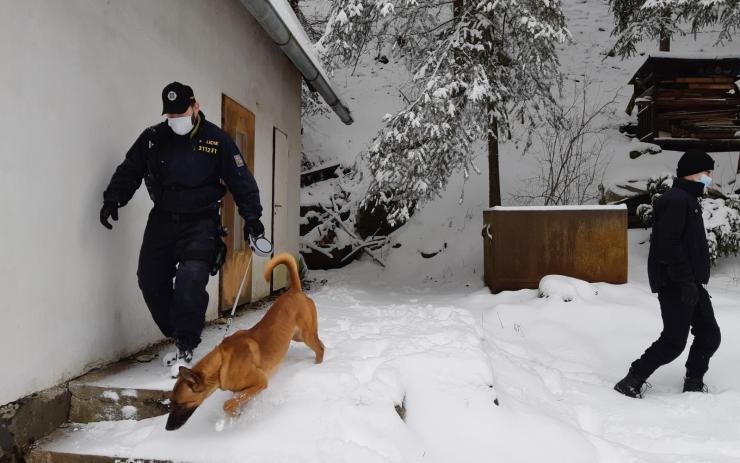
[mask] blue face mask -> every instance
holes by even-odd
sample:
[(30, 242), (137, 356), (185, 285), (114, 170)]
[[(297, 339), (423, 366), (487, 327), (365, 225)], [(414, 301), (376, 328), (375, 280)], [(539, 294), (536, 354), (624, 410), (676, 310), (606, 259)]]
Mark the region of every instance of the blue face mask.
[(703, 184), (704, 184), (705, 187), (708, 187), (712, 182), (712, 178), (706, 175), (707, 174), (703, 174), (696, 180), (699, 182)]

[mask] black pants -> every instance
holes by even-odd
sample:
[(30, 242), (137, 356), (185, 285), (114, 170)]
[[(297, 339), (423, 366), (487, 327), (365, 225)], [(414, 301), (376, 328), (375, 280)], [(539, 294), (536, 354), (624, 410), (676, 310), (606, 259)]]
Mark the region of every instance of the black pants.
[(686, 345), (689, 331), (694, 335), (694, 340), (691, 346), (686, 366), (686, 377), (701, 378), (708, 371), (709, 360), (719, 347), (721, 339), (720, 330), (716, 320), (709, 296), (705, 289), (700, 287), (698, 304), (692, 307), (681, 302), (681, 293), (680, 286), (676, 284), (670, 284), (659, 292), (659, 299), (664, 328), (658, 340), (653, 343), (638, 360), (632, 363), (630, 371), (640, 378), (646, 379), (658, 368), (676, 359), (683, 351)]
[(138, 281), (145, 300), (155, 322), (165, 336), (174, 338), (179, 348), (186, 349), (194, 349), (200, 342), (209, 298), (206, 288), (212, 263), (215, 255), (218, 223), (218, 215), (197, 220), (175, 221), (170, 217), (162, 217), (153, 210), (149, 217), (144, 236), (139, 258), (138, 273)]

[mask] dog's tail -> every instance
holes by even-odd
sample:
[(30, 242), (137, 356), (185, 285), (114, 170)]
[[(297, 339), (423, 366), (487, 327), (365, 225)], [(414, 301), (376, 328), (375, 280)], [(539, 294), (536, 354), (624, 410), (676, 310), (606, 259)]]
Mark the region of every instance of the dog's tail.
[(273, 270), (277, 265), (284, 264), (288, 268), (290, 275), (290, 290), (302, 291), (301, 283), (297, 264), (294, 257), (288, 253), (281, 253), (276, 256), (267, 263), (265, 268), (264, 275), (265, 280), (269, 282), (271, 279)]

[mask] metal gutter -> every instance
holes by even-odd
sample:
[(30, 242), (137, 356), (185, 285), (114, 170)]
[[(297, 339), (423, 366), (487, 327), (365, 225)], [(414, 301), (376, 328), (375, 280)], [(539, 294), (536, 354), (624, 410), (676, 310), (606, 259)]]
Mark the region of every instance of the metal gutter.
[(341, 99), (332, 86), (325, 74), (320, 68), (320, 63), (316, 63), (301, 43), (294, 35), (278, 11), (269, 0), (240, 0), (244, 6), (261, 25), (271, 38), (294, 64), (310, 85), (317, 91), (343, 122), (348, 125), (352, 124), (354, 120), (348, 107)]

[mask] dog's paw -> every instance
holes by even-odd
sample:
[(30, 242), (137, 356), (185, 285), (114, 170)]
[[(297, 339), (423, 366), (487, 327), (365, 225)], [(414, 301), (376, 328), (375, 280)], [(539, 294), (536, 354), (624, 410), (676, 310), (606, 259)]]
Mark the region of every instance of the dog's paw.
[(233, 399), (229, 399), (224, 403), (223, 408), (224, 412), (229, 416), (233, 418), (237, 416), (239, 412), (240, 408), (240, 403)]

